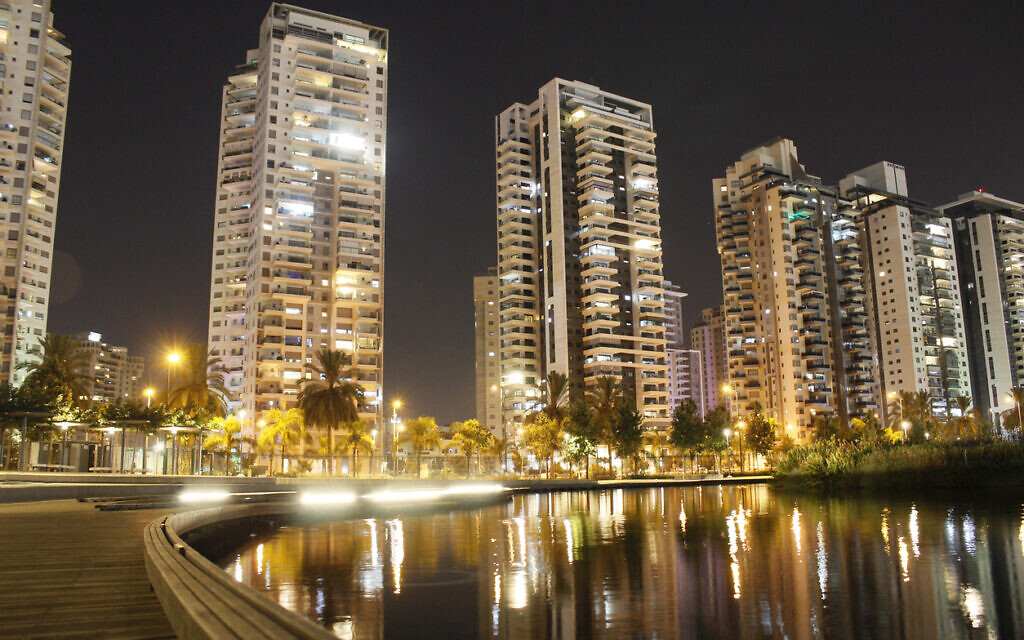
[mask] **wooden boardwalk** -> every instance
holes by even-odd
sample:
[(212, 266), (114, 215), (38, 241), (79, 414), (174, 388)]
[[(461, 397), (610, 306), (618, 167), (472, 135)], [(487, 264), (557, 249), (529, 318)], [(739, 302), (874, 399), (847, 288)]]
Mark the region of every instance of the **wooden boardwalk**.
[(173, 638), (174, 634), (146, 574), (142, 552), (143, 530), (146, 524), (166, 513), (168, 509), (100, 512), (93, 505), (70, 500), (0, 505), (0, 638), (128, 638), (132, 639)]

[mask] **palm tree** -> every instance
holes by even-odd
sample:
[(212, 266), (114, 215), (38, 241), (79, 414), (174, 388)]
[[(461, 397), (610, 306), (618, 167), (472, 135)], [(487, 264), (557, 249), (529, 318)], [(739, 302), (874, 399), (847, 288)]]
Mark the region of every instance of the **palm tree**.
[(240, 420), (234, 416), (229, 416), (225, 418), (220, 417), (213, 419), (214, 430), (220, 432), (208, 436), (203, 443), (203, 449), (211, 451), (223, 451), (228, 459), (232, 451), (236, 451), (240, 455), (240, 447), (243, 443), (254, 447), (256, 443), (252, 438), (241, 436), (242, 426)]
[(464, 422), (454, 424), (452, 430), (454, 435), (452, 439), (467, 458), (467, 476), (471, 475), (470, 470), (471, 459), (474, 453), (478, 453), (478, 473), (480, 467), (479, 452), (488, 447), (495, 439), (489, 430), (473, 418)]
[(323, 347), (315, 353), (318, 364), (311, 363), (306, 365), (315, 375), (314, 379), (305, 382), (298, 396), (298, 404), (311, 424), (326, 429), (328, 440), (328, 450), (327, 455), (331, 456), (331, 472), (334, 472), (333, 446), (334, 429), (343, 423), (351, 423), (359, 420), (359, 413), (364, 403), (364, 392), (361, 386), (351, 380), (355, 375), (348, 367), (351, 363), (351, 355), (341, 351)]
[(227, 403), (230, 398), (230, 393), (225, 385), (225, 377), (229, 370), (224, 366), (219, 357), (215, 356), (213, 350), (207, 351), (205, 345), (200, 343), (191, 343), (185, 348), (184, 365), (184, 378), (181, 384), (169, 392), (169, 403), (171, 407), (190, 411), (204, 410), (222, 418), (227, 412)]
[(441, 442), (439, 429), (434, 418), (420, 416), (406, 423), (406, 432), (402, 439), (411, 443), (416, 457), (417, 477), (421, 477), (421, 456), (423, 451), (440, 446)]
[(543, 381), (537, 387), (538, 399), (535, 403), (534, 407), (540, 407), (540, 411), (533, 411), (527, 417), (527, 422), (531, 422), (539, 412), (542, 412), (557, 423), (566, 417), (570, 393), (570, 386), (567, 375), (559, 372), (554, 371), (549, 373)]
[(504, 465), (505, 455), (512, 441), (512, 439), (508, 437), (504, 438), (494, 437), (486, 451), (489, 456), (497, 459), (499, 468), (503, 474), (506, 471)]
[(344, 423), (349, 433), (341, 440), (340, 445), (342, 453), (351, 452), (351, 472), (353, 476), (357, 476), (357, 460), (358, 454), (361, 449), (368, 454), (372, 455), (374, 447), (374, 440), (365, 421), (359, 420)]
[(622, 398), (622, 393), (618, 379), (614, 376), (607, 375), (598, 377), (595, 382), (595, 386), (587, 393), (586, 400), (594, 412), (594, 422), (597, 428), (598, 442), (605, 444), (608, 449), (608, 459), (609, 471), (611, 467), (612, 432), (616, 417), (617, 407)]
[(22, 363), (17, 367), (28, 371), (26, 382), (33, 381), (40, 387), (47, 389), (53, 394), (70, 394), (72, 402), (78, 406), (88, 405), (88, 394), (87, 383), (92, 377), (84, 372), (88, 369), (90, 360), (88, 352), (84, 350), (82, 341), (69, 335), (48, 333), (43, 337), (38, 338), (40, 361)]
[(275, 448), (279, 445), (282, 451), (282, 460), (286, 457), (291, 446), (298, 444), (305, 434), (304, 416), (301, 410), (293, 408), (283, 412), (278, 409), (271, 409), (264, 417), (265, 424), (261, 428), (258, 440), (258, 446), (262, 449), (270, 451), (270, 460), (269, 469), (271, 474), (273, 473)]
[(671, 442), (665, 432), (657, 430), (653, 430), (646, 433), (644, 438), (645, 444), (652, 452), (658, 461), (660, 471), (664, 471), (664, 454), (665, 450), (671, 447)]
[(1006, 429), (1011, 429), (1021, 430), (1021, 407), (1024, 406), (1024, 386), (1012, 387), (1010, 391), (1013, 402), (1013, 407), (1002, 414), (1004, 420), (1003, 424)]
[(972, 408), (971, 396), (958, 396), (954, 398), (960, 416), (948, 418), (947, 424), (952, 436), (964, 439), (973, 439), (981, 436), (985, 429), (984, 418), (976, 408)]

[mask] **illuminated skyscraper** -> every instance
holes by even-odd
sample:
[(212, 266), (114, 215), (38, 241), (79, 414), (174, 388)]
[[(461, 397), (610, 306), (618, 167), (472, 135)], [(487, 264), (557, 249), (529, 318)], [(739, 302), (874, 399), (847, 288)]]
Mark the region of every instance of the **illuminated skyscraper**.
[(227, 383), (235, 397), (233, 408), (245, 409), (249, 428), (268, 409), (295, 407), (301, 382), (311, 376), (305, 365), (316, 362), (315, 352), (321, 348), (340, 349), (352, 357), (352, 378), (365, 389), (367, 406), (362, 418), (373, 424), (381, 424), (383, 266), (385, 199), (387, 60), (388, 32), (383, 28), (275, 2), (260, 25), (257, 49), (250, 50), (224, 86), (214, 224), (214, 250), (211, 281), (209, 346), (231, 370)]
[(4, 91), (0, 91), (0, 235), (3, 243), (0, 288), (0, 347), (0, 378), (19, 385), (28, 372), (19, 365), (38, 361), (40, 353), (38, 339), (46, 334), (54, 240), (71, 66), (71, 51), (63, 41), (63, 35), (55, 29), (49, 0), (11, 0), (0, 4), (0, 79)]
[(540, 88), (537, 99), (529, 104), (512, 104), (495, 121), (498, 236), (498, 275), (500, 283), (501, 383), (504, 421), (521, 422), (536, 400), (536, 387), (549, 371), (565, 373), (576, 391), (592, 387), (599, 376), (615, 376), (652, 427), (668, 425), (667, 365), (665, 350), (665, 318), (655, 133), (650, 105), (601, 90), (595, 86), (556, 78)]
[(502, 425), (500, 381), (498, 321), (499, 291), (497, 269), (492, 267), (487, 274), (474, 277), (473, 286), (475, 344), (475, 368), (476, 418), (481, 424), (490, 428), (493, 433), (500, 434)]

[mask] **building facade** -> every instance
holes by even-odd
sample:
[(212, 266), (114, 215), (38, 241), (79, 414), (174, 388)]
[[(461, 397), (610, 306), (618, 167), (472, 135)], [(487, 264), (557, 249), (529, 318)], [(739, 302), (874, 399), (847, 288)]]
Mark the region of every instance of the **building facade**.
[(668, 281), (664, 281), (665, 315), (665, 334), (666, 348), (684, 349), (686, 341), (683, 320), (683, 299), (688, 295), (681, 291), (680, 287)]
[(55, 29), (49, 0), (11, 0), (0, 5), (0, 77), (5, 90), (0, 93), (0, 235), (3, 239), (0, 297), (4, 301), (0, 317), (0, 377), (13, 384), (21, 384), (27, 372), (21, 365), (39, 361), (41, 350), (38, 340), (46, 334), (55, 230), (71, 66), (69, 47), (63, 42), (64, 36)]
[(689, 400), (694, 402), (701, 417), (705, 415), (707, 408), (702, 390), (703, 370), (701, 352), (697, 350), (671, 348), (667, 349), (669, 401), (672, 412), (680, 405)]
[(512, 105), (496, 117), (496, 202), (498, 229), (498, 275), (500, 282), (500, 355), (503, 422), (520, 424), (535, 402), (537, 386), (549, 370), (564, 373), (577, 391), (591, 387), (599, 376), (615, 376), (652, 427), (665, 428), (669, 419), (662, 256), (655, 135), (651, 106), (584, 83), (555, 79), (541, 87), (534, 103)]
[(718, 248), (722, 266), (727, 372), (728, 391), (722, 401), (734, 416), (745, 416), (758, 404), (766, 415), (778, 421), (792, 437), (807, 438), (815, 415), (836, 414), (842, 421), (876, 410), (879, 392), (873, 373), (873, 339), (856, 210), (798, 163), (797, 148), (791, 140), (776, 139), (747, 152), (713, 183)]
[(304, 365), (315, 362), (315, 352), (325, 346), (351, 355), (350, 377), (364, 388), (367, 406), (360, 417), (373, 425), (381, 424), (382, 405), (383, 271), (386, 160), (388, 33), (383, 28), (275, 2), (259, 27), (259, 48), (250, 50), (223, 87), (210, 309), (209, 346), (230, 370), (227, 383), (234, 397), (232, 409), (245, 409), (249, 429), (267, 409), (296, 407), (300, 384), (311, 376)]
[(840, 181), (840, 191), (858, 207), (869, 281), (870, 303), (865, 309), (873, 308), (875, 313), (876, 341), (884, 413), (887, 419), (900, 409), (894, 396), (902, 392), (928, 391), (932, 399), (932, 409), (937, 415), (946, 416), (956, 396), (970, 395), (971, 383), (951, 221), (923, 203), (909, 198), (905, 167), (889, 162), (880, 162), (853, 173)]
[(1007, 398), (1024, 377), (1024, 204), (1000, 198), (982, 191), (975, 191), (961, 195), (957, 200), (939, 207), (939, 211), (951, 220), (956, 247), (958, 272), (972, 383), (971, 394), (974, 406), (990, 418), (998, 422), (998, 413), (1013, 407)]
[(719, 406), (721, 387), (728, 380), (723, 309), (720, 305), (702, 310), (702, 319), (690, 329), (690, 348), (700, 352), (702, 367), (701, 389), (705, 409), (710, 410)]
[(502, 425), (499, 354), (500, 344), (498, 333), (499, 281), (497, 275), (497, 268), (489, 268), (487, 274), (474, 277), (473, 286), (475, 344), (475, 368), (476, 418), (480, 424), (486, 425), (494, 434), (500, 434)]
[(85, 386), (90, 401), (95, 404), (102, 404), (122, 398), (140, 399), (142, 395), (142, 376), (144, 368), (144, 357), (129, 354), (127, 347), (113, 345), (103, 342), (101, 333), (87, 332), (75, 335), (80, 342), (80, 349), (88, 354), (88, 365), (78, 372), (84, 376)]

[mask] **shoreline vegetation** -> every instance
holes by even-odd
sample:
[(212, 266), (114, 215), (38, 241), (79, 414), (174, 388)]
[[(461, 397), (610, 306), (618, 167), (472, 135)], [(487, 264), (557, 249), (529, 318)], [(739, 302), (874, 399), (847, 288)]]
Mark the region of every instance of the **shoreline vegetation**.
[(794, 448), (779, 460), (775, 473), (775, 485), (785, 489), (847, 490), (958, 489), (1014, 487), (1024, 490), (1024, 447), (1021, 443), (994, 439), (981, 439), (968, 441), (930, 441), (907, 444), (886, 444), (831, 441), (814, 443)]

